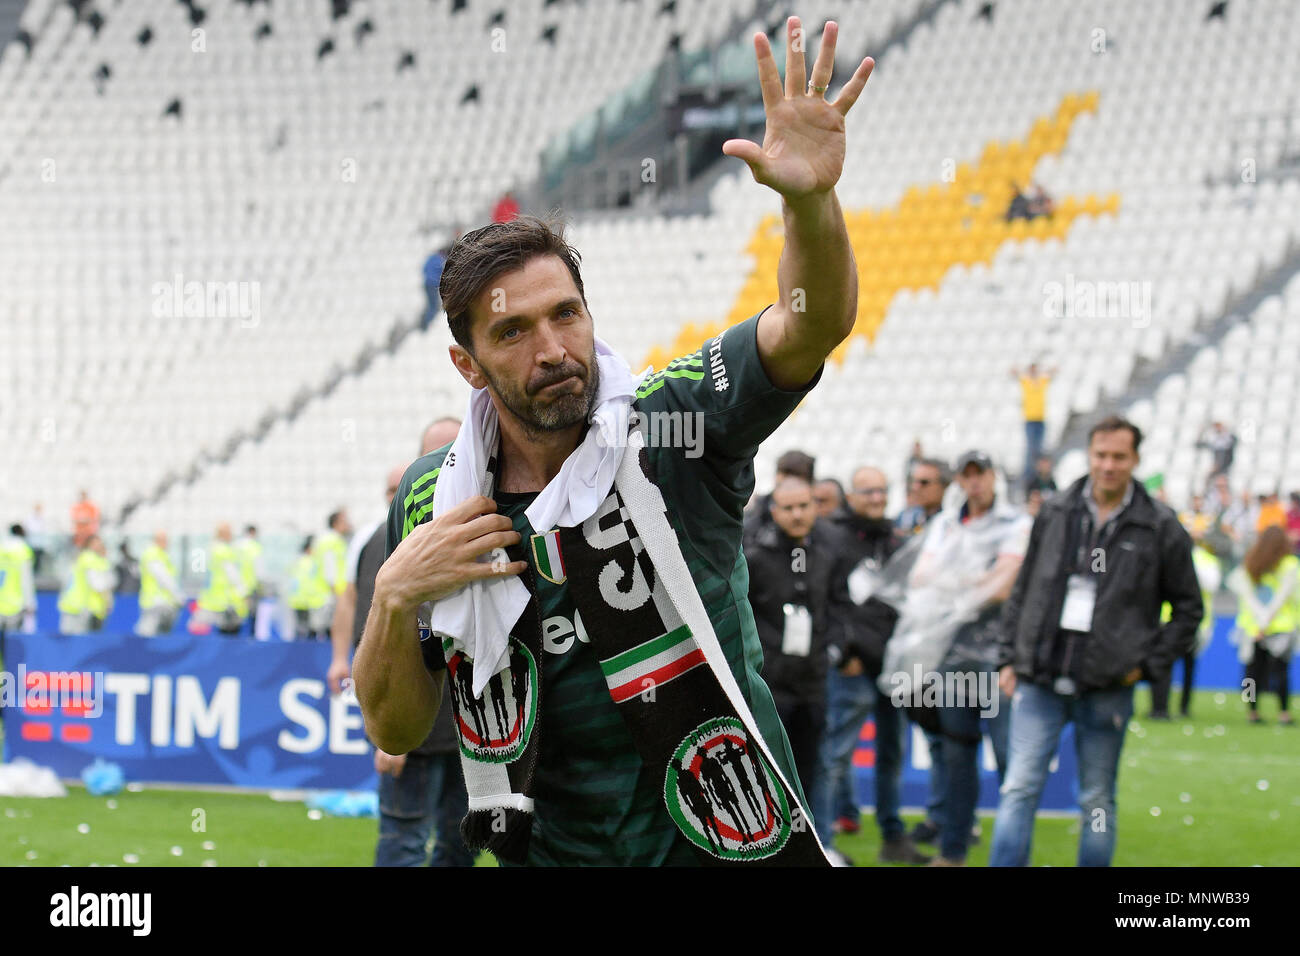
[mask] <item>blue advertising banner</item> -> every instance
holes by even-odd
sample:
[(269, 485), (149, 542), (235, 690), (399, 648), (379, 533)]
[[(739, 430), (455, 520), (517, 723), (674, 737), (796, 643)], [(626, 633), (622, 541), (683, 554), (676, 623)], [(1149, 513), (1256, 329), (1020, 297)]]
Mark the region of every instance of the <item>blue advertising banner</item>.
[(0, 676), (0, 702), (3, 706), (6, 760), (24, 756), (64, 777), (76, 777), (97, 757), (120, 764), (128, 780), (232, 785), (253, 788), (374, 789), (372, 748), (365, 738), (359, 706), (351, 694), (331, 695), (324, 678), (331, 657), (328, 644), (312, 642), (265, 642), (242, 638), (178, 635), (147, 639), (111, 634), (63, 636), (9, 634), (4, 643), (4, 674)]

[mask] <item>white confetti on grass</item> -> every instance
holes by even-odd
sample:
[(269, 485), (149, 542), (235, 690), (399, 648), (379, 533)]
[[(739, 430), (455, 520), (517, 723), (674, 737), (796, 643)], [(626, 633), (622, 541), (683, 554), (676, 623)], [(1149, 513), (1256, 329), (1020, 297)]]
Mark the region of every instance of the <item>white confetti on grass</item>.
[(37, 852), (33, 850), (29, 850), (25, 855), (25, 859), (29, 861), (35, 861), (38, 857)]
[(180, 857), (183, 853), (183, 849), (179, 846), (173, 846), (170, 850), (171, 855), (176, 857)]
[(1189, 803), (1191, 800), (1191, 794), (1186, 792), (1180, 793), (1180, 801), (1184, 803)]
[(123, 861), (128, 864), (135, 864), (139, 863), (140, 858), (137, 854), (127, 853), (123, 857)]
[(1154, 817), (1159, 817), (1161, 814), (1161, 810), (1159, 806), (1154, 806), (1150, 808), (1150, 814)]
[(1226, 700), (1226, 696), (1222, 693), (1216, 693), (1214, 696), (1214, 701), (1216, 705), (1221, 707), (1225, 704)]
[(82, 822), (77, 827), (77, 831), (81, 834), (85, 835), (90, 833), (90, 828), (89, 824)]
[(321, 810), (317, 809), (313, 809), (308, 811), (307, 815), (310, 820), (316, 821), (323, 818), (323, 814)]
[(203, 842), (202, 847), (204, 850), (211, 851), (216, 849), (216, 845), (214, 841), (209, 840)]
[(113, 799), (109, 799), (106, 805), (109, 810), (115, 810), (118, 806), (117, 801)]
[(1185, 815), (1182, 822), (1186, 825), (1191, 826), (1194, 822), (1194, 818), (1190, 815)]
[(215, 867), (218, 865), (216, 860), (210, 859), (203, 861), (202, 866), (205, 867)]
[(1256, 786), (1259, 791), (1267, 791), (1269, 788), (1269, 781), (1265, 779), (1261, 779), (1257, 782)]

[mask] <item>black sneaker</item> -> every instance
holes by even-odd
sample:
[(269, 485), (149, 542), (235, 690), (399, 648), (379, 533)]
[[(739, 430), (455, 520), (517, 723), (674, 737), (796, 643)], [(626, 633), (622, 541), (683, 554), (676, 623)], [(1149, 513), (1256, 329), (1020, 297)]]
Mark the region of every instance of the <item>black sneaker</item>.
[(939, 827), (931, 821), (927, 819), (916, 824), (908, 836), (913, 843), (934, 843), (939, 837)]
[(879, 856), (879, 861), (883, 863), (903, 863), (919, 865), (929, 864), (932, 858), (918, 851), (909, 837), (904, 834), (885, 841), (882, 845)]

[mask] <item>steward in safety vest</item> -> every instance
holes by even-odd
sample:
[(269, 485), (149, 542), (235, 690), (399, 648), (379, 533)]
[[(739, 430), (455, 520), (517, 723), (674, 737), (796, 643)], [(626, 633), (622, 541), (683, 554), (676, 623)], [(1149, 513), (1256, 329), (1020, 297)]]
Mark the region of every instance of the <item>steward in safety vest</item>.
[(294, 613), (294, 638), (323, 639), (327, 634), (333, 596), (320, 572), (319, 563), (314, 551), (312, 539), (310, 535), (304, 542), (302, 550), (291, 569), (287, 603)]
[(16, 524), (11, 526), (9, 535), (0, 539), (0, 635), (20, 631), (24, 615), (36, 612), (36, 604), (33, 575), (34, 557), (33, 551), (26, 541), (23, 526)]
[(138, 636), (150, 637), (168, 633), (174, 627), (179, 610), (185, 599), (177, 582), (175, 567), (167, 550), (168, 540), (166, 533), (160, 531), (155, 533), (152, 544), (143, 552), (139, 562), (141, 581), (139, 596), (140, 612), (135, 631)]
[(101, 630), (113, 604), (113, 576), (102, 539), (97, 535), (91, 535), (75, 561), (70, 579), (59, 599), (60, 629), (61, 634), (81, 634)]
[(198, 617), (201, 623), (215, 627), (224, 634), (233, 635), (238, 633), (248, 612), (248, 608), (239, 559), (231, 543), (232, 535), (228, 523), (218, 525), (208, 556), (209, 581), (207, 586), (198, 599)]

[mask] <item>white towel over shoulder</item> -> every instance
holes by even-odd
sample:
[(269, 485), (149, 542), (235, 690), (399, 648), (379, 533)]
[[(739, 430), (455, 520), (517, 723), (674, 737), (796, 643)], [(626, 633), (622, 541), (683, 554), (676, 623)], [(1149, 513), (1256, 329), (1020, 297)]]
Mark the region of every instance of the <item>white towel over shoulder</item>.
[[(591, 516), (610, 493), (625, 445), (630, 406), (640, 377), (632, 374), (626, 362), (597, 337), (595, 341), (600, 383), (590, 426), (583, 440), (525, 512), (532, 528), (538, 533), (579, 524)], [(450, 637), (455, 648), (475, 662), (473, 693), (481, 694), (489, 679), (508, 664), (508, 636), (526, 607), (530, 594), (518, 576), (472, 582), (433, 605), (431, 629), (436, 639)], [(488, 461), (498, 446), (499, 418), (486, 388), (471, 392), (464, 422), (437, 479), (432, 506), (432, 518), (437, 518), (476, 494), (491, 495), (491, 478), (486, 472)], [(499, 548), (480, 560), (505, 560), (505, 553)]]

